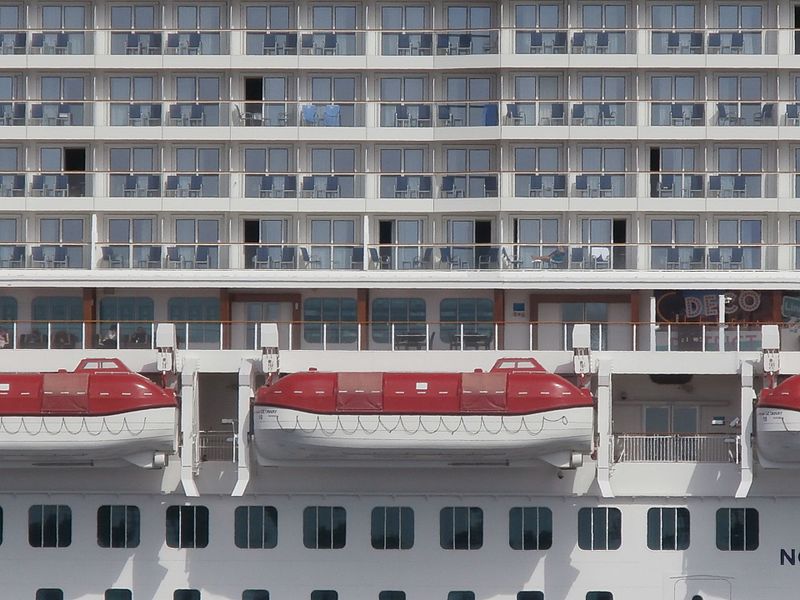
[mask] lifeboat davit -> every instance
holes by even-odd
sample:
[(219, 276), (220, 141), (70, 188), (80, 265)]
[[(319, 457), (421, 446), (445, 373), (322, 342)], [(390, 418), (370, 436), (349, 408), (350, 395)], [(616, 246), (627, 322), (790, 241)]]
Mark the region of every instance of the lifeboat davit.
[(763, 466), (777, 468), (784, 467), (795, 468), (800, 467), (800, 375), (795, 375), (785, 380), (775, 387), (762, 390), (756, 408), (756, 443), (759, 461)]
[(507, 464), (538, 459), (563, 467), (578, 466), (593, 447), (594, 404), (591, 393), (544, 369), (537, 361), (528, 358), (499, 360), (489, 372), (453, 373), (321, 372), (313, 370), (288, 375), (258, 389), (254, 403), (254, 444), (260, 465), (319, 463), (375, 463), (382, 460), (391, 465), (405, 466), (410, 463), (477, 464)]
[(42, 466), (79, 465), (86, 466), (118, 463), (122, 460), (144, 467), (163, 466), (167, 456), (175, 452), (178, 405), (173, 391), (162, 388), (143, 376), (132, 372), (119, 359), (83, 359), (73, 372), (64, 371), (41, 373), (0, 373), (0, 465), (5, 466), (37, 465)]

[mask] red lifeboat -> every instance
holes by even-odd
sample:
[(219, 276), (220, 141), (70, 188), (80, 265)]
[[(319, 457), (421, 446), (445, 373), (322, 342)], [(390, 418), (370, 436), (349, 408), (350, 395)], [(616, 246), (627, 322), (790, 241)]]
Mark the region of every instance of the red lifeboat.
[(123, 460), (144, 466), (158, 466), (175, 450), (178, 404), (173, 390), (164, 389), (142, 375), (131, 372), (119, 359), (83, 359), (73, 372), (64, 371), (41, 373), (0, 373), (0, 458), (7, 463), (46, 464), (90, 463)]
[(496, 362), (489, 372), (453, 373), (325, 372), (312, 371), (290, 374), (258, 390), (254, 401), (255, 443), (262, 464), (337, 456), (339, 460), (385, 454), (395, 462), (404, 457), (414, 460), (444, 460), (454, 462), (467, 453), (472, 457), (483, 454), (502, 461), (540, 456), (563, 451), (584, 453), (590, 450), (593, 431), (593, 400), (589, 390), (579, 388), (562, 377), (548, 372), (532, 358), (505, 358)]
[(759, 461), (764, 467), (773, 468), (789, 467), (795, 469), (800, 461), (800, 375), (795, 375), (785, 380), (775, 387), (762, 390), (756, 408), (756, 443)]

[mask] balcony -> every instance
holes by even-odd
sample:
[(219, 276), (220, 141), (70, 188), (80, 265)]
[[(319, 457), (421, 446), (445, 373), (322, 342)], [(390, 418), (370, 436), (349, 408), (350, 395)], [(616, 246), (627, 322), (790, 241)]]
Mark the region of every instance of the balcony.
[(635, 36), (633, 31), (607, 30), (587, 30), (572, 32), (571, 50), (572, 54), (630, 54), (635, 53)]
[(299, 106), (300, 116), (300, 125), (304, 127), (364, 127), (363, 104), (335, 102), (327, 103), (304, 103)]
[(162, 106), (160, 103), (144, 102), (112, 102), (110, 105), (110, 117), (109, 125), (116, 126), (147, 127), (162, 126)]
[(293, 198), (297, 196), (297, 177), (293, 174), (272, 174), (268, 175), (256, 174), (257, 175), (245, 174), (245, 197), (250, 198)]
[(433, 52), (433, 41), (434, 33), (431, 31), (421, 31), (395, 32), (381, 31), (381, 54), (384, 56), (431, 56)]
[(300, 34), (300, 53), (308, 55), (335, 56), (357, 56), (364, 55), (364, 33), (356, 31), (338, 31), (316, 31)]
[(448, 30), (437, 34), (436, 49), (436, 55), (476, 55), (497, 54), (499, 31), (490, 29), (484, 30), (471, 29), (463, 31)]
[(297, 48), (298, 35), (296, 32), (274, 31), (266, 31), (256, 32), (249, 30), (245, 33), (245, 51), (247, 55), (297, 55)]
[(0, 54), (7, 55), (20, 55), (26, 53), (27, 41), (27, 33), (19, 31), (15, 32), (9, 31), (0, 32)]
[(717, 434), (617, 434), (613, 435), (614, 451), (614, 463), (649, 463), (654, 462), (687, 463), (739, 463), (741, 454), (741, 435), (729, 433)]
[(523, 30), (517, 29), (515, 32), (515, 54), (567, 54), (567, 30)]
[(28, 120), (28, 124), (32, 126), (83, 126), (92, 124), (91, 107), (91, 103), (75, 102), (65, 102), (54, 102), (34, 103), (30, 104), (30, 112)]
[(166, 33), (166, 42), (163, 54), (184, 56), (191, 55), (223, 55), (228, 53), (228, 32), (219, 30), (185, 32), (181, 31)]
[(0, 197), (21, 197), (25, 195), (25, 175), (21, 173), (0, 173)]
[(38, 197), (84, 197), (92, 195), (90, 183), (91, 181), (91, 176), (85, 173), (67, 172), (42, 172), (31, 175), (30, 195)]
[(162, 33), (157, 31), (118, 32), (111, 31), (111, 49), (110, 53), (113, 55), (137, 55), (150, 56), (162, 54)]
[(132, 198), (153, 197), (157, 197), (161, 196), (161, 178), (158, 174), (137, 173), (133, 174), (109, 174), (109, 197), (127, 197)]
[(93, 31), (88, 30), (86, 31), (71, 31), (67, 32), (51, 31), (44, 31), (32, 32), (30, 35), (30, 44), (29, 53), (34, 54), (57, 55), (89, 55), (93, 53), (93, 48), (91, 42), (93, 38)]
[(165, 197), (188, 198), (219, 198), (228, 195), (228, 176), (217, 173), (196, 174), (175, 173), (166, 175), (164, 193)]
[(706, 122), (705, 115), (705, 104), (698, 102), (651, 102), (651, 120), (650, 124), (653, 126), (678, 126), (682, 127), (691, 126), (705, 126)]
[(651, 54), (704, 54), (704, 35), (702, 31), (651, 31)]
[(15, 101), (7, 102), (0, 102), (0, 126), (24, 126), (26, 119), (26, 103), (23, 101)]
[(228, 103), (210, 102), (197, 102), (187, 103), (183, 102), (169, 105), (168, 112), (168, 125), (182, 127), (206, 127), (227, 126)]

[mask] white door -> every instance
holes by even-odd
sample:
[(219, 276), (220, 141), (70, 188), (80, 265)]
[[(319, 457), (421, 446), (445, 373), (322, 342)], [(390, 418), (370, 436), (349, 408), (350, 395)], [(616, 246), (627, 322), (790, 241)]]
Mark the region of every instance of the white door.
[(691, 576), (675, 580), (674, 587), (674, 600), (731, 600), (732, 594), (732, 582), (725, 578), (706, 576)]

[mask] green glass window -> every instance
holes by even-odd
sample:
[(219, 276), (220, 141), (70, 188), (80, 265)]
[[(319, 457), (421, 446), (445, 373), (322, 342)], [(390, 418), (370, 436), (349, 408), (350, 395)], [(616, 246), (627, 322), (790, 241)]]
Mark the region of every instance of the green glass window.
[(303, 310), (304, 328), (304, 340), (309, 343), (323, 343), (323, 328), (325, 328), (324, 337), (327, 344), (351, 344), (356, 342), (358, 338), (356, 300), (352, 298), (309, 298), (304, 301)]
[(395, 335), (419, 334), (426, 335), (426, 305), (424, 300), (419, 298), (378, 298), (373, 301), (371, 318), (372, 324), (372, 340), (377, 343), (390, 343), (392, 338), (390, 325), (394, 324)]

